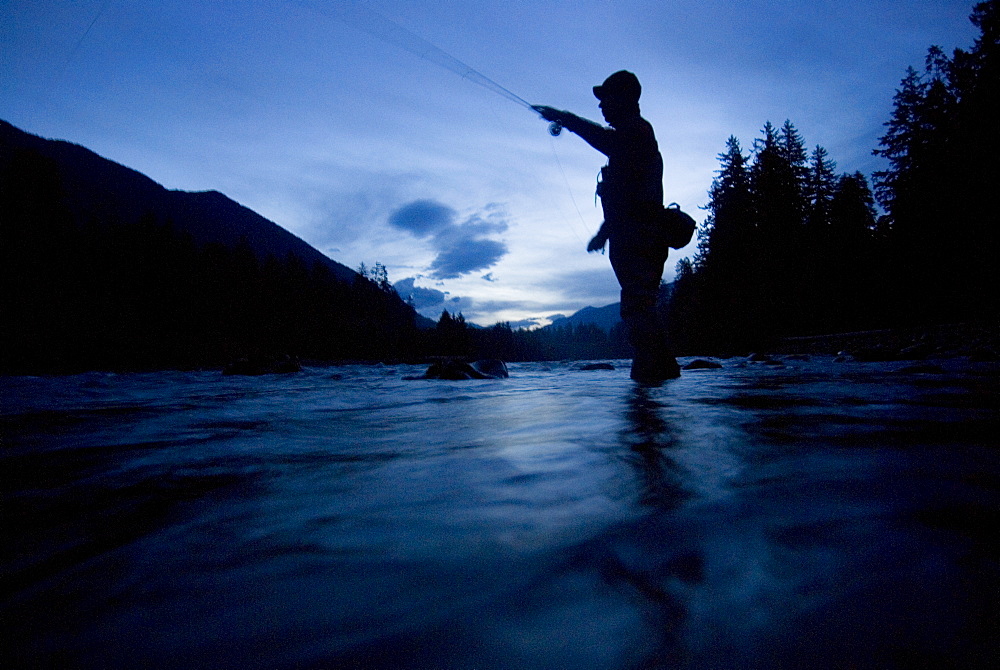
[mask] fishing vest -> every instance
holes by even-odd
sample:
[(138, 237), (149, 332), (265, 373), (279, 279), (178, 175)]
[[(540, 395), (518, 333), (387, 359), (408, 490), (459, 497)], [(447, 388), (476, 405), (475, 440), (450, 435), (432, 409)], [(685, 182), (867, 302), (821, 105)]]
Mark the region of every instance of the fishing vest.
[(651, 125), (645, 119), (637, 118), (615, 130), (615, 141), (608, 155), (608, 163), (601, 171), (597, 191), (602, 203), (605, 219), (614, 228), (626, 225), (628, 221), (647, 218), (648, 213), (663, 209), (663, 187), (662, 183), (663, 163)]

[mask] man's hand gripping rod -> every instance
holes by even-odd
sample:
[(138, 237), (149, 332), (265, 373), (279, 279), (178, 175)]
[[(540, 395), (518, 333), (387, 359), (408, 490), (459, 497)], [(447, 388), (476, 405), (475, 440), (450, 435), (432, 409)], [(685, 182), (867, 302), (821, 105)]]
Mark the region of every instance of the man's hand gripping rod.
[(561, 133), (563, 126), (558, 118), (554, 118), (560, 113), (558, 111), (550, 107), (538, 105), (530, 107), (535, 111), (541, 115), (546, 120), (551, 121), (551, 122), (548, 128), (549, 132), (552, 136), (557, 136)]

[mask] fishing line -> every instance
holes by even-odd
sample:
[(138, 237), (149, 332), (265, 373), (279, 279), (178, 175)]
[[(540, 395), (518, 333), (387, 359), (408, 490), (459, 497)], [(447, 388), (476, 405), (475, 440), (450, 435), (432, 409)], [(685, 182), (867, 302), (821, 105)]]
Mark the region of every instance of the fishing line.
[[(468, 80), (534, 112), (538, 113), (534, 106), (521, 97), (455, 57), (358, 0), (338, 2), (331, 7), (301, 0), (299, 4), (311, 7), (316, 11), (329, 15), (350, 26), (358, 28), (387, 43), (394, 45), (430, 62), (455, 73)], [(552, 136), (558, 136), (563, 128), (557, 121), (549, 124), (549, 131)]]
[[(585, 231), (587, 231), (587, 224), (578, 205), (574, 195), (566, 173), (558, 156), (554, 141), (549, 141), (551, 146), (554, 158), (558, 166), (571, 200)], [(575, 226), (571, 225), (570, 227), (574, 235), (581, 242), (585, 242), (580, 237)], [(552, 133), (553, 137), (559, 133)]]
[[(385, 42), (396, 46), (438, 66), (458, 74), (463, 78), (534, 112), (538, 113), (533, 105), (508, 89), (435, 45), (373, 9), (364, 2), (358, 0), (338, 2), (330, 6), (299, 0), (300, 4), (332, 17), (349, 26), (357, 28)], [(553, 146), (553, 152), (581, 222), (586, 228), (586, 222), (576, 202), (564, 170)], [(549, 133), (554, 137), (560, 134), (562, 127), (557, 121), (549, 124)], [(574, 234), (578, 237), (576, 230), (571, 226)]]
[(534, 111), (533, 106), (522, 98), (443, 50), (359, 1), (335, 2), (333, 6), (319, 5), (303, 0), (299, 4), (307, 5), (320, 12), (329, 15), (350, 26), (360, 29), (381, 40), (396, 46), (448, 70), (509, 100)]
[(54, 79), (55, 85), (59, 85), (63, 78), (72, 61), (95, 25), (108, 8), (115, 0), (105, 0), (95, 16), (67, 56), (63, 65)]

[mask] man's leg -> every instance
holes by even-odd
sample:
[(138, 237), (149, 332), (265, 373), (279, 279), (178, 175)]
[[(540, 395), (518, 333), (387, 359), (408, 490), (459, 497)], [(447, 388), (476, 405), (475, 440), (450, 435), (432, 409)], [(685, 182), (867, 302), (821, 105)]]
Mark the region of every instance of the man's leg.
[(655, 382), (679, 376), (680, 372), (675, 359), (666, 348), (665, 335), (656, 307), (664, 259), (651, 256), (649, 249), (637, 244), (630, 245), (626, 239), (611, 242), (610, 259), (621, 287), (621, 315), (634, 351), (631, 375), (634, 380)]

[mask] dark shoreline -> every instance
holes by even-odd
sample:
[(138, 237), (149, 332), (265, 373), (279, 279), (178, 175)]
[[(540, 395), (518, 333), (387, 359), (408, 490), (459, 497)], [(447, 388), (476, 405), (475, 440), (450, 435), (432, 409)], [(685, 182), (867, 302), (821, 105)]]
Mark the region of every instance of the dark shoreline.
[(990, 361), (1000, 361), (1000, 322), (966, 322), (954, 324), (945, 324), (795, 337), (780, 338), (771, 353), (782, 354), (849, 355), (859, 360), (917, 360), (927, 358), (944, 358), (967, 357), (977, 360)]
[[(1000, 361), (1000, 322), (964, 322), (955, 324), (943, 324), (780, 338), (771, 347), (763, 347), (760, 353), (779, 355), (843, 355), (861, 361), (921, 360), (931, 358), (955, 358), (966, 357), (974, 361), (991, 362)], [(191, 361), (186, 364), (142, 365), (124, 365), (90, 368), (85, 366), (55, 365), (42, 370), (10, 369), (0, 372), (0, 376), (72, 375), (88, 372), (152, 372), (168, 370), (222, 370), (234, 361)], [(331, 367), (356, 364), (366, 365), (429, 364), (442, 359), (455, 357), (425, 356), (404, 359), (365, 360), (357, 359), (325, 360), (306, 358), (294, 360), (308, 366)], [(721, 357), (717, 354), (700, 352), (685, 355), (699, 357)]]

